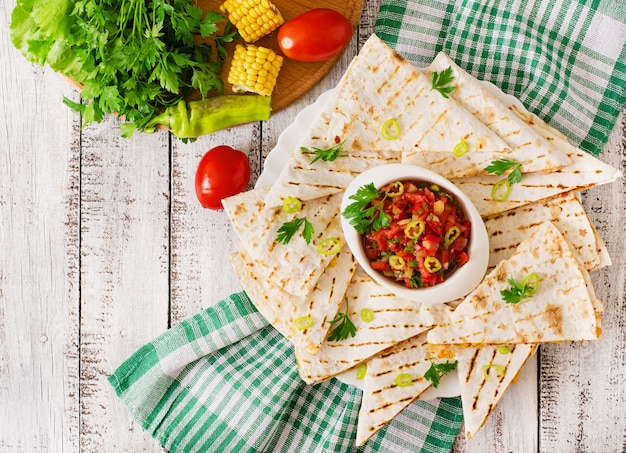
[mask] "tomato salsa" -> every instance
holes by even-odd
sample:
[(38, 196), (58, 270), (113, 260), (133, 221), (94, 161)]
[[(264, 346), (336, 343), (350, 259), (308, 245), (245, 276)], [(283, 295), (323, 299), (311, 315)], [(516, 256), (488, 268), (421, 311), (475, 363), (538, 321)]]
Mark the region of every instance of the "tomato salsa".
[(365, 253), (373, 269), (392, 279), (403, 282), (408, 288), (430, 287), (441, 283), (457, 269), (468, 261), (467, 250), (470, 232), (470, 222), (458, 202), (452, 195), (433, 184), (412, 180), (391, 182), (378, 190), (378, 198), (372, 200), (371, 205), (381, 212), (385, 219), (379, 229), (366, 231), (362, 236)]

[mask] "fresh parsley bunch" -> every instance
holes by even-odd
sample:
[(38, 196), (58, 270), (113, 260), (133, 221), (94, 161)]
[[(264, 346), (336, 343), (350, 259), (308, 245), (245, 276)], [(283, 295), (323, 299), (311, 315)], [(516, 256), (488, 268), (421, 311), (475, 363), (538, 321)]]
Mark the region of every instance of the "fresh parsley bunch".
[[(209, 92), (222, 93), (223, 85), (218, 75), (225, 56), (223, 43), (233, 40), (236, 35), (227, 25), (223, 34), (218, 35), (218, 22), (225, 21), (219, 13), (209, 11), (205, 16), (193, 0), (78, 0), (44, 0), (35, 2), (31, 0), (18, 0), (12, 14), (11, 38), (14, 45), (29, 61), (42, 65), (46, 63), (54, 70), (71, 78), (82, 85), (81, 95), (83, 102), (79, 104), (67, 99), (63, 100), (72, 109), (82, 114), (84, 124), (101, 121), (106, 114), (116, 113), (140, 131), (164, 108), (177, 102), (192, 90), (198, 90), (204, 98)], [(198, 37), (212, 39), (206, 42), (198, 42)]]

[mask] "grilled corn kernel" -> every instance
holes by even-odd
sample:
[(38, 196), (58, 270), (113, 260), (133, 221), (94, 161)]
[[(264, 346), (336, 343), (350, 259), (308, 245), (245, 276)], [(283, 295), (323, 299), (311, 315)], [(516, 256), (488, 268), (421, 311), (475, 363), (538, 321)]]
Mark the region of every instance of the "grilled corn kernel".
[(251, 92), (269, 96), (272, 92), (276, 83), (277, 77), (283, 62), (283, 57), (276, 54), (270, 49), (258, 46), (250, 45), (245, 47), (237, 44), (233, 57), (228, 77), (228, 81), (232, 86), (233, 92)]
[(221, 12), (227, 14), (229, 20), (237, 29), (242, 38), (248, 43), (252, 43), (264, 36), (269, 34), (281, 26), (284, 22), (283, 17), (274, 4), (267, 0), (227, 0), (219, 7)]

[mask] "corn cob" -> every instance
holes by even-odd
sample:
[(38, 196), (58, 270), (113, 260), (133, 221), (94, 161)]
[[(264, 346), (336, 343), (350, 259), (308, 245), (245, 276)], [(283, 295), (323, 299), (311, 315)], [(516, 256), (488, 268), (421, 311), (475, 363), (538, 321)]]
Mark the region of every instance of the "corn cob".
[(227, 0), (219, 7), (221, 12), (227, 14), (229, 20), (237, 29), (242, 38), (249, 43), (255, 42), (262, 37), (269, 34), (281, 26), (284, 22), (282, 15), (275, 6), (268, 0)]
[(276, 83), (277, 77), (283, 62), (283, 57), (277, 54), (270, 49), (258, 46), (250, 45), (245, 47), (237, 44), (233, 57), (228, 77), (228, 81), (232, 86), (233, 92), (252, 92), (267, 96), (271, 95)]

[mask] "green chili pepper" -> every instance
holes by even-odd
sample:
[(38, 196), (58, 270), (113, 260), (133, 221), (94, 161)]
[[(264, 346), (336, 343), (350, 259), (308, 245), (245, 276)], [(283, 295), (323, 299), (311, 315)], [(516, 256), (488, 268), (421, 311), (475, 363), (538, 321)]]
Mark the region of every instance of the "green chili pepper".
[(295, 326), (300, 330), (304, 330), (312, 326), (313, 324), (313, 318), (309, 316), (303, 316), (293, 320)]
[(360, 313), (361, 319), (365, 322), (369, 322), (373, 321), (374, 317), (374, 314), (372, 310), (368, 308), (363, 308)]
[(341, 243), (339, 239), (334, 237), (324, 239), (320, 242), (317, 248), (317, 252), (323, 255), (328, 256), (334, 255), (340, 252), (341, 248)]
[(521, 285), (524, 288), (528, 288), (525, 294), (529, 296), (533, 295), (537, 292), (539, 285), (539, 279), (536, 273), (533, 272), (524, 278)]
[(382, 137), (386, 140), (394, 140), (399, 138), (400, 134), (400, 126), (395, 118), (391, 118), (383, 123), (381, 129), (381, 133)]
[(428, 256), (424, 259), (424, 265), (426, 269), (429, 273), (434, 273), (442, 269), (442, 264), (436, 257)]
[(459, 157), (463, 156), (465, 154), (469, 151), (469, 147), (468, 143), (464, 140), (462, 140), (454, 147), (453, 152), (454, 156)]
[(299, 199), (294, 197), (289, 196), (284, 199), (282, 204), (283, 210), (287, 213), (294, 213), (300, 211), (302, 208), (302, 203)]
[(406, 265), (405, 260), (401, 257), (397, 255), (391, 255), (389, 258), (389, 264), (392, 269), (396, 270), (400, 270), (404, 269), (405, 265)]
[(485, 381), (488, 381), (488, 376), (489, 370), (490, 368), (494, 368), (499, 376), (501, 376), (505, 373), (506, 369), (504, 365), (489, 363), (491, 364), (484, 365), (482, 368), (483, 376)]
[(357, 380), (361, 380), (364, 379), (367, 371), (367, 367), (366, 365), (362, 363), (356, 369), (356, 378)]
[(385, 194), (390, 197), (396, 197), (403, 194), (404, 192), (404, 186), (402, 182), (398, 181), (397, 180), (396, 182), (389, 184), (386, 190), (385, 189)]
[(408, 386), (412, 384), (412, 377), (410, 374), (403, 373), (399, 375), (395, 378), (395, 382), (398, 387), (404, 387)]
[(168, 130), (179, 138), (194, 138), (205, 135), (233, 126), (254, 121), (268, 120), (271, 112), (271, 100), (270, 96), (246, 95), (220, 95), (202, 100), (186, 102), (182, 100), (167, 109), (160, 115), (154, 117), (147, 126), (147, 130), (156, 129), (158, 125), (162, 125)]
[(405, 235), (410, 239), (414, 240), (419, 238), (424, 231), (425, 227), (425, 224), (423, 220), (412, 220), (405, 226), (404, 231)]
[(507, 178), (503, 178), (505, 179), (500, 180), (493, 185), (491, 192), (491, 197), (496, 201), (506, 201), (511, 191), (511, 183)]
[(461, 232), (458, 226), (451, 226), (445, 234), (444, 239), (445, 246), (448, 247), (458, 238)]

